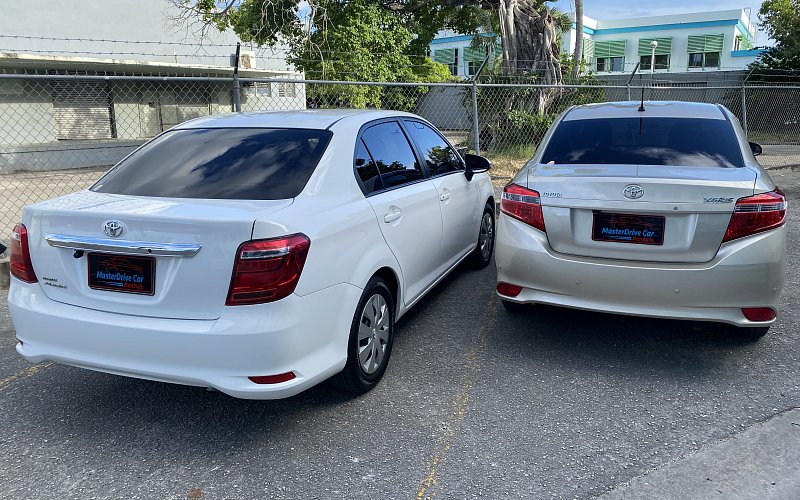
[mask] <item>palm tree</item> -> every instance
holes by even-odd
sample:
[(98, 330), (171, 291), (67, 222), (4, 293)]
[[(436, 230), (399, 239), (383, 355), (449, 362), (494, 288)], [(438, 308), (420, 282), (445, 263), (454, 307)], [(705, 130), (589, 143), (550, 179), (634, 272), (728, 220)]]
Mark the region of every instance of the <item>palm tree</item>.
[(577, 78), (580, 72), (581, 62), (583, 55), (583, 29), (584, 25), (583, 20), (583, 4), (582, 0), (575, 0), (575, 46), (573, 58), (573, 67), (572, 72), (574, 78)]

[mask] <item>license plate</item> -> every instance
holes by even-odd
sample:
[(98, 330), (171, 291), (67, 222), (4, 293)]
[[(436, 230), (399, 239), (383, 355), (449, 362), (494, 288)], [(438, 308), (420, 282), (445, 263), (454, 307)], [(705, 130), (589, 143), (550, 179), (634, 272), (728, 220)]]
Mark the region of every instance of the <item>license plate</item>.
[(594, 213), (592, 240), (600, 241), (652, 245), (662, 245), (664, 237), (665, 216), (651, 215), (620, 214), (600, 212)]
[(155, 261), (154, 257), (138, 257), (96, 253), (88, 253), (87, 257), (88, 261), (88, 284), (90, 288), (100, 290), (149, 295), (154, 295)]

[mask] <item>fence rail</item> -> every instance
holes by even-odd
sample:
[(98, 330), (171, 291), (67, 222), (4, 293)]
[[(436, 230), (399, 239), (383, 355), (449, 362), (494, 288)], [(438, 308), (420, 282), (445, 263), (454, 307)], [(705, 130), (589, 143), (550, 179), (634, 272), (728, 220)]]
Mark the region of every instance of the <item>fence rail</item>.
[[(573, 85), (551, 86), (509, 82), (392, 83), (239, 77), (241, 111), (344, 107), (371, 107), (415, 112), (432, 122), (456, 145), (478, 150), (495, 163), (494, 176), (509, 178), (531, 155), (555, 117), (570, 105), (636, 99), (643, 93), (647, 100), (675, 100), (724, 104), (743, 122), (751, 140), (765, 145), (761, 163), (770, 168), (800, 164), (800, 86), (778, 85), (727, 85), (689, 86), (657, 82), (634, 85)], [(0, 74), (0, 242), (7, 242), (11, 228), (20, 218), (22, 206), (90, 186), (105, 170), (146, 141), (178, 123), (201, 116), (235, 111), (233, 78), (215, 76), (191, 77), (96, 75)]]

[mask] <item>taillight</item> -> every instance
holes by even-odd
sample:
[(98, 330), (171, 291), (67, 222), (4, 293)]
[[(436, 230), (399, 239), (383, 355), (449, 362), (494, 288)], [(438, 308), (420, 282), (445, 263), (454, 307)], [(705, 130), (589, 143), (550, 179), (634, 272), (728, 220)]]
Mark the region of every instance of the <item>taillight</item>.
[(248, 241), (242, 244), (238, 249), (228, 296), (226, 302), (227, 306), (265, 303), (282, 299), (293, 293), (301, 274), (310, 246), (310, 239), (301, 233), (280, 238)]
[(516, 297), (520, 294), (522, 290), (522, 286), (507, 283), (503, 282), (499, 282), (496, 287), (497, 292), (501, 295), (512, 297)]
[(38, 281), (32, 265), (29, 246), (27, 228), (22, 224), (17, 224), (13, 229), (10, 247), (10, 274), (16, 278), (27, 283), (34, 283)]
[(778, 188), (773, 191), (739, 199), (736, 203), (735, 208), (724, 237), (724, 242), (776, 228), (784, 224), (787, 204), (784, 194)]
[(506, 214), (540, 230), (545, 231), (544, 221), (540, 198), (540, 194), (536, 190), (531, 190), (515, 184), (509, 184), (504, 187), (501, 199), (501, 211)]
[(767, 307), (757, 307), (753, 308), (741, 308), (742, 312), (746, 319), (750, 321), (759, 322), (771, 321), (775, 319), (776, 315), (775, 311), (771, 308)]

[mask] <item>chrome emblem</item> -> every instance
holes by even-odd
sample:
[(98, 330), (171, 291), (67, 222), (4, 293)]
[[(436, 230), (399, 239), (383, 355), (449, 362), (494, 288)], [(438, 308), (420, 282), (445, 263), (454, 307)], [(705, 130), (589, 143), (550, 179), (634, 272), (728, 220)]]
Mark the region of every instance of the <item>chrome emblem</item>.
[(644, 189), (638, 185), (631, 184), (626, 186), (623, 190), (623, 195), (630, 199), (637, 199), (642, 197), (644, 193)]
[(117, 237), (122, 235), (124, 229), (122, 224), (118, 221), (110, 220), (105, 222), (103, 226), (103, 230), (106, 235), (110, 237)]

